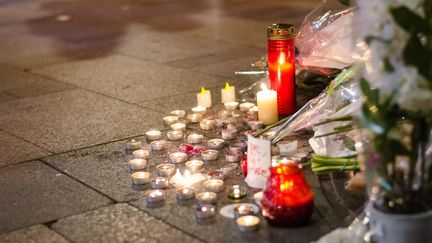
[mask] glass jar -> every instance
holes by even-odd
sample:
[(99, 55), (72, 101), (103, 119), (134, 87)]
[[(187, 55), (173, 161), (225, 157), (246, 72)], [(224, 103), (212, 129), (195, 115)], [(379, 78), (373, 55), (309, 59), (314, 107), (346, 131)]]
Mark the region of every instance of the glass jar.
[(272, 163), (270, 170), (271, 174), (267, 182), (267, 186), (264, 192), (264, 196), (261, 205), (263, 214), (270, 225), (282, 227), (291, 227), (300, 226), (306, 224), (312, 215), (313, 209), (313, 194), (305, 178), (301, 168), (297, 163), (289, 161), (283, 161), (279, 163)]

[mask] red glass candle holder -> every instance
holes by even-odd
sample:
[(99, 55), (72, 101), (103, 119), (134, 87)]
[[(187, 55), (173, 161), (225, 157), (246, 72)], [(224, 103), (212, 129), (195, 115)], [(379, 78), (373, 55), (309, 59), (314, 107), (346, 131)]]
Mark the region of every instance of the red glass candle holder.
[(289, 115), (294, 113), (296, 109), (296, 95), (295, 72), (295, 57), (294, 26), (287, 24), (273, 24), (267, 28), (268, 38), (268, 69), (271, 89), (277, 91), (278, 107), (278, 113), (281, 115)]
[(280, 162), (282, 163), (272, 165), (270, 169), (271, 174), (267, 182), (267, 187), (264, 192), (264, 196), (261, 204), (263, 215), (269, 223), (274, 226), (285, 227), (294, 227), (306, 224), (309, 220), (313, 211), (313, 193), (310, 188), (299, 165), (293, 162)]

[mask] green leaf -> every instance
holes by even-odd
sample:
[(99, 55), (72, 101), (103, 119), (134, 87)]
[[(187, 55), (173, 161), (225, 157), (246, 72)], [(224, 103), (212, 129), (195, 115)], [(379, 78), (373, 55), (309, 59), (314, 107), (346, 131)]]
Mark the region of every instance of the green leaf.
[(390, 11), (395, 21), (404, 29), (409, 32), (413, 33), (423, 33), (427, 34), (431, 33), (431, 29), (429, 27), (428, 23), (421, 17), (411, 10), (405, 6), (395, 8), (391, 8)]
[(360, 80), (360, 88), (364, 96), (365, 95), (369, 100), (371, 97), (371, 90), (369, 84), (366, 79), (362, 78)]
[(350, 6), (350, 0), (339, 0), (339, 4), (340, 3), (346, 6)]
[(430, 67), (431, 67), (432, 57), (432, 52), (427, 49), (423, 46), (419, 38), (415, 34), (411, 34), (410, 38), (407, 43), (403, 51), (403, 55), (405, 63), (417, 67), (419, 73), (423, 75), (424, 77), (429, 79), (432, 78)]

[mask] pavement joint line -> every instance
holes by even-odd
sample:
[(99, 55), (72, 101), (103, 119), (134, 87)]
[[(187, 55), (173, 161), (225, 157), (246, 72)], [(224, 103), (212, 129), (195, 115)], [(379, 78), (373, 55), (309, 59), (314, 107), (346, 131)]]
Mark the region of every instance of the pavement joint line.
[(10, 132), (6, 130), (0, 126), (0, 131), (2, 131), (14, 137), (22, 140), (35, 146), (51, 153), (51, 154), (55, 154), (56, 153), (52, 151), (39, 145), (27, 140), (27, 139), (21, 137), (16, 135), (15, 134)]
[(135, 201), (136, 200), (132, 200), (128, 202), (127, 203), (127, 204), (133, 207), (138, 209), (140, 211), (147, 214), (152, 217), (168, 225), (173, 228), (178, 230), (183, 233), (188, 235), (195, 239), (202, 241), (204, 243), (208, 242), (204, 240), (186, 231), (185, 231), (178, 227), (174, 225), (169, 222), (166, 221), (161, 218), (149, 213), (148, 212), (141, 209), (130, 203), (131, 201)]
[[(53, 169), (70, 178), (76, 181), (86, 187), (104, 196), (110, 200), (111, 200), (112, 204), (118, 203), (118, 201), (109, 196), (97, 189), (89, 185), (75, 177), (68, 173), (56, 167), (45, 161), (41, 159), (38, 161), (48, 166)], [(95, 210), (93, 209), (91, 210), (87, 210), (90, 211)]]

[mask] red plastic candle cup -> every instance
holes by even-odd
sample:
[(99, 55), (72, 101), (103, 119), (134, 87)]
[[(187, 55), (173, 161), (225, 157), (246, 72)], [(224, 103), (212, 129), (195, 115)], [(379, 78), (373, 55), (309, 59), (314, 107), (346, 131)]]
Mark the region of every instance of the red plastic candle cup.
[(296, 97), (295, 74), (295, 58), (294, 29), (293, 25), (287, 24), (273, 24), (267, 28), (268, 38), (268, 69), (271, 89), (277, 91), (278, 109), (278, 113), (281, 115), (289, 115), (294, 113), (296, 109)]

